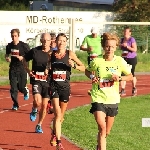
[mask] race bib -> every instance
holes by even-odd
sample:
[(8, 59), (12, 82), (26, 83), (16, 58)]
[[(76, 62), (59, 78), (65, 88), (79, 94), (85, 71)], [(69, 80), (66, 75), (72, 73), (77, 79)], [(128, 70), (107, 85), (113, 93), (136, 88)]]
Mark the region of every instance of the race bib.
[(89, 55), (90, 59), (90, 60), (94, 60), (93, 59), (98, 57), (98, 55), (94, 53), (95, 54), (91, 54)]
[(113, 80), (105, 79), (101, 79), (99, 83), (99, 87), (102, 88), (108, 88), (113, 87), (114, 83), (114, 81)]
[(122, 57), (127, 57), (128, 53), (128, 51), (123, 51), (122, 53)]
[(53, 71), (53, 80), (58, 81), (65, 81), (66, 79), (66, 71)]
[(35, 76), (35, 80), (44, 81), (46, 81), (47, 76), (45, 76), (44, 72), (36, 72)]
[(11, 56), (19, 56), (19, 50), (13, 49), (11, 49)]

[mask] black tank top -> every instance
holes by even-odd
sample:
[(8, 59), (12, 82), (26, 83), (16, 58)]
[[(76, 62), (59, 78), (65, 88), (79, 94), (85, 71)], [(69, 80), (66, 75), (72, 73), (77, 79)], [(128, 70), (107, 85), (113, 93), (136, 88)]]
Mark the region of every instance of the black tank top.
[(63, 89), (71, 87), (70, 86), (70, 82), (69, 84), (71, 72), (71, 68), (68, 61), (69, 61), (69, 49), (68, 51), (67, 49), (65, 54), (62, 58), (58, 59), (60, 58), (56, 58), (55, 53), (55, 51), (52, 52), (51, 59), (51, 88), (55, 87), (53, 86), (58, 86), (58, 87)]

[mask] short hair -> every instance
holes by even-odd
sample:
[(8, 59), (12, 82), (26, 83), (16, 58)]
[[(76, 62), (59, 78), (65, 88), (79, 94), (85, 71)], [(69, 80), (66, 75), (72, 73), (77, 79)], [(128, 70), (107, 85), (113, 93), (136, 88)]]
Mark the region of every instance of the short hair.
[(120, 42), (120, 38), (115, 34), (109, 33), (103, 33), (103, 35), (101, 35), (101, 43), (102, 47), (105, 47), (105, 44), (107, 40), (115, 40), (116, 42), (116, 46), (118, 46)]
[(129, 32), (132, 32), (132, 29), (128, 26), (124, 27), (124, 30), (127, 30), (128, 28)]
[(12, 29), (10, 33), (11, 33), (11, 35), (16, 32), (18, 35), (19, 37), (20, 33), (20, 30), (16, 28), (14, 29)]
[[(45, 34), (49, 34), (47, 33), (42, 33), (40, 39), (42, 40)], [(51, 35), (50, 36), (51, 38)]]
[(62, 36), (66, 38), (67, 41), (68, 39), (65, 33), (59, 33), (56, 38), (57, 41), (59, 37)]

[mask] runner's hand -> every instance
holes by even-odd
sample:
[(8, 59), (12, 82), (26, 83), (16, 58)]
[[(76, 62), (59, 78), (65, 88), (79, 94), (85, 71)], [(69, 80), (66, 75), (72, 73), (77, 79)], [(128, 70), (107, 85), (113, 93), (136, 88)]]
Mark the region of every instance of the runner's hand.
[(123, 43), (122, 45), (123, 47), (127, 47), (127, 43)]
[(92, 83), (98, 83), (100, 79), (96, 77), (93, 77), (92, 79)]
[(7, 62), (11, 62), (11, 60), (8, 56), (6, 59)]
[(48, 75), (49, 70), (47, 69), (45, 69), (44, 74), (47, 75)]
[(112, 74), (112, 79), (117, 82), (118, 81), (119, 83), (119, 76), (114, 74)]
[(92, 51), (94, 49), (90, 46), (88, 49), (88, 51)]
[(21, 61), (23, 60), (23, 57), (21, 56), (14, 56), (17, 58)]
[(74, 61), (72, 61), (69, 57), (69, 61), (68, 61), (70, 66), (73, 67), (74, 67)]
[(27, 71), (30, 77), (35, 77), (35, 76), (34, 73), (33, 75), (34, 71), (29, 71), (31, 70)]

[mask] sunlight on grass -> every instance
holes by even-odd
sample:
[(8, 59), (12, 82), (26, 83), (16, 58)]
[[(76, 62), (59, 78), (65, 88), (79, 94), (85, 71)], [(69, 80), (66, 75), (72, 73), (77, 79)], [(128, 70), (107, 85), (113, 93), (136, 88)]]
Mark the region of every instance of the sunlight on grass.
[[(119, 105), (119, 113), (116, 118), (115, 122), (110, 135), (108, 136), (107, 141), (107, 149), (110, 150), (141, 150), (139, 149), (145, 150), (149, 150), (150, 146), (149, 138), (150, 136), (150, 128), (142, 128), (142, 118), (150, 118), (150, 111), (149, 107), (150, 95), (145, 95), (147, 96), (141, 96), (129, 98), (126, 98), (122, 99), (120, 104)], [(94, 119), (93, 115), (89, 113), (90, 107), (91, 106), (84, 106), (67, 112), (65, 116), (65, 120), (63, 124), (63, 128), (62, 131), (64, 135), (68, 137), (74, 142), (81, 146), (83, 148), (85, 148), (89, 150), (95, 150), (96, 144), (97, 126)]]

